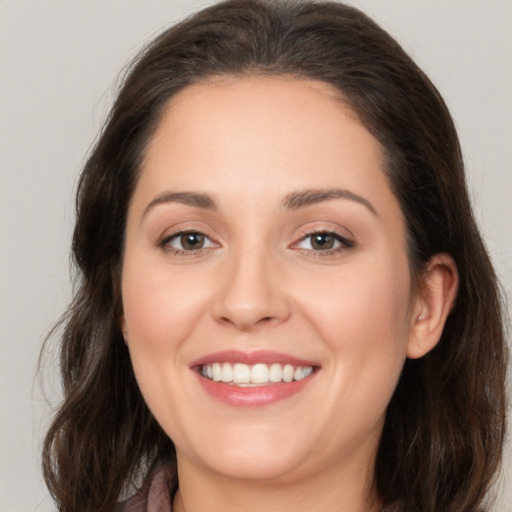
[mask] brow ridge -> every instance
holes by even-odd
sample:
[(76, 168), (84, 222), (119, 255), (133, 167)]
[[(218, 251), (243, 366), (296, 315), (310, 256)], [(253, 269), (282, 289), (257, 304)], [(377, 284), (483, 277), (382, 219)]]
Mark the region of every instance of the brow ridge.
[(345, 199), (357, 202), (363, 205), (373, 214), (377, 216), (379, 215), (373, 205), (365, 198), (346, 189), (307, 189), (303, 190), (295, 191), (286, 195), (282, 202), (282, 206), (286, 209), (294, 210), (307, 207), (316, 204), (326, 201), (337, 199)]
[(190, 206), (212, 210), (216, 210), (217, 206), (212, 197), (207, 194), (195, 192), (189, 192), (185, 191), (183, 192), (166, 192), (155, 197), (145, 208), (144, 215), (145, 215), (154, 207), (160, 204), (176, 202)]

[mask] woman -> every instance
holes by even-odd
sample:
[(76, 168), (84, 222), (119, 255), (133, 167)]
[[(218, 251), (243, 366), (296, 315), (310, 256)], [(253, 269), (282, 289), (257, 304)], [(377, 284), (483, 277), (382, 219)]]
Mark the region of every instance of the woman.
[(186, 511), (218, 510), (477, 511), (500, 463), (505, 417), (504, 383), (506, 354), (499, 296), (494, 273), (472, 216), (457, 137), (449, 113), (435, 88), (393, 39), (358, 10), (336, 3), (243, 1), (220, 2), (163, 33), (145, 49), (126, 78), (102, 134), (83, 171), (79, 185), (73, 250), (80, 281), (65, 321), (61, 359), (65, 399), (47, 435), (44, 451), (45, 478), (61, 510), (109, 511), (143, 477), (142, 490), (119, 507), (123, 510)]

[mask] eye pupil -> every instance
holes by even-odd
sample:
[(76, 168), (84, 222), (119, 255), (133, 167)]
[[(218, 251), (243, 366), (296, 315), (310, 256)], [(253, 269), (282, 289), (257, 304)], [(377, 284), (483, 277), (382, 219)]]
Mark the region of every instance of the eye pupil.
[(335, 241), (333, 235), (326, 233), (319, 233), (312, 235), (311, 244), (312, 248), (318, 250), (325, 250), (332, 249)]
[(200, 249), (204, 246), (205, 236), (198, 233), (186, 233), (181, 236), (180, 240), (182, 247), (186, 250), (193, 250)]

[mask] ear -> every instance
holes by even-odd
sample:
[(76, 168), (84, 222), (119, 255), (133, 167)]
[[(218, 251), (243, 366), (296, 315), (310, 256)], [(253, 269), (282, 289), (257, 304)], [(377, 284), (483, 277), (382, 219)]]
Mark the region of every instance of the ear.
[(455, 263), (450, 255), (441, 253), (434, 256), (428, 263), (425, 270), (421, 275), (412, 311), (410, 335), (407, 350), (407, 357), (415, 359), (423, 356), (436, 346), (441, 337), (446, 320), (454, 304), (458, 287), (458, 273)]

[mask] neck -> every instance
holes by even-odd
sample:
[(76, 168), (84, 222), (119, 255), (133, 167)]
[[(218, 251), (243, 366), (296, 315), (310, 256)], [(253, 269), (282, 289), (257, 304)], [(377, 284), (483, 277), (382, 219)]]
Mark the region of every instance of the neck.
[(367, 471), (334, 471), (328, 468), (302, 479), (274, 479), (266, 481), (229, 478), (198, 469), (195, 465), (178, 459), (178, 472), (180, 485), (174, 501), (173, 512), (231, 512), (243, 510), (247, 512), (259, 512), (263, 509), (267, 512), (377, 512), (381, 509), (382, 503), (373, 484), (373, 474)]

